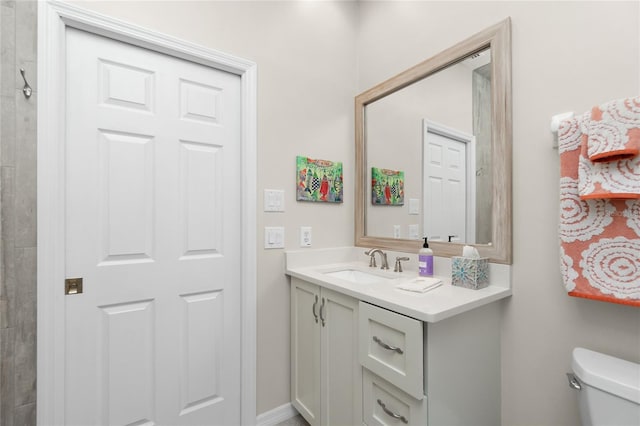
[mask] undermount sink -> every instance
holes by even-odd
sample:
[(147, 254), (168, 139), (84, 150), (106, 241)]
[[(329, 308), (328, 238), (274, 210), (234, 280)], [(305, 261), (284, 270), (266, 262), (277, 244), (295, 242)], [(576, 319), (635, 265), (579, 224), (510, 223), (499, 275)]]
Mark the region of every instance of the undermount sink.
[(366, 272), (356, 269), (343, 269), (341, 270), (325, 272), (324, 274), (330, 277), (336, 278), (355, 283), (362, 284), (369, 284), (382, 282), (395, 279), (395, 278), (380, 275)]

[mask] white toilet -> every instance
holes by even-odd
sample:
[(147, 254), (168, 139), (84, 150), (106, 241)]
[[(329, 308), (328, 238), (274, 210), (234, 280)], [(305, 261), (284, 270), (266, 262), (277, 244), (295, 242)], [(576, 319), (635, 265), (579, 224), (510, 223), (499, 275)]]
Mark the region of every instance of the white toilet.
[(620, 426), (640, 426), (640, 364), (634, 363), (596, 352), (582, 348), (574, 348), (572, 358), (572, 366), (573, 374), (568, 374), (571, 387), (579, 390), (579, 407), (582, 426), (599, 426), (603, 425)]

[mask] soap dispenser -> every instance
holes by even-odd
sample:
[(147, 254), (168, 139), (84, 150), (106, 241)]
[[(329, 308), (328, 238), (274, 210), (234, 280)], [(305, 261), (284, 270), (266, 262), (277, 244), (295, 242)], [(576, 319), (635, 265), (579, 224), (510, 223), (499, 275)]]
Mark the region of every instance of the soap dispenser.
[(419, 276), (433, 276), (434, 271), (433, 268), (433, 251), (429, 247), (428, 241), (428, 237), (424, 237), (424, 242), (423, 247), (418, 251)]

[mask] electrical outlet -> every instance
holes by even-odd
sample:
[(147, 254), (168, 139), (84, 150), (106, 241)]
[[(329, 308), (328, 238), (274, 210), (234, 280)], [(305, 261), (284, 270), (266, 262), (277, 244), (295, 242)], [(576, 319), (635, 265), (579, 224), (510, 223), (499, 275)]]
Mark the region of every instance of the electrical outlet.
[(312, 244), (312, 228), (310, 227), (304, 227), (304, 226), (300, 228), (300, 246), (303, 247), (310, 247)]
[(413, 225), (409, 225), (408, 230), (409, 228), (409, 239), (416, 240), (420, 238), (419, 235), (419, 225), (417, 224), (411, 224)]
[(394, 225), (393, 228), (393, 238), (398, 239), (400, 238), (401, 234), (401, 226), (399, 225)]

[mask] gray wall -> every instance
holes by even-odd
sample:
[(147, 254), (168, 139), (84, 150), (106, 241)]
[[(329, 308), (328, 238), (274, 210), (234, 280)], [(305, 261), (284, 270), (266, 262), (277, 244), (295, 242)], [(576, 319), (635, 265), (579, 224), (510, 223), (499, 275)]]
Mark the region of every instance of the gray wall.
[(2, 0), (0, 4), (0, 165), (1, 267), (0, 292), (0, 425), (5, 426), (26, 426), (35, 424), (36, 390), (36, 210), (36, 111), (37, 89), (28, 100), (22, 93), (23, 82), (18, 69), (24, 68), (30, 85), (36, 90), (36, 1), (12, 1)]

